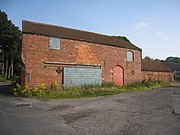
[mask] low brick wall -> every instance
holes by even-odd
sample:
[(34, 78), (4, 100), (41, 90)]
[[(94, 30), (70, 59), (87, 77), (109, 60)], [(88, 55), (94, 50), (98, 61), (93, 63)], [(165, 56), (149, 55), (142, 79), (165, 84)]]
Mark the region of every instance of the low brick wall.
[(154, 72), (150, 71), (142, 71), (142, 79), (147, 80), (161, 80), (167, 82), (173, 81), (173, 73), (171, 72), (158, 72), (152, 71)]

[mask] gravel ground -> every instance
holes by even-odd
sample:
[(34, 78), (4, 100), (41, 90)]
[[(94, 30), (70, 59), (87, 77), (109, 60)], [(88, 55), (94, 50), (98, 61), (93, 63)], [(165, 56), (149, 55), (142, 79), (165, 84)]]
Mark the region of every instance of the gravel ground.
[(180, 88), (175, 87), (163, 88), (155, 90), (148, 91), (144, 91), (130, 92), (112, 96), (94, 98), (80, 99), (75, 99), (57, 100), (48, 102), (49, 106), (51, 106), (49, 110), (61, 119), (65, 120), (65, 123), (69, 125), (76, 130), (78, 134), (87, 135), (145, 135), (180, 135), (180, 115), (173, 113), (174, 111), (173, 107), (174, 103), (174, 94), (180, 91)]

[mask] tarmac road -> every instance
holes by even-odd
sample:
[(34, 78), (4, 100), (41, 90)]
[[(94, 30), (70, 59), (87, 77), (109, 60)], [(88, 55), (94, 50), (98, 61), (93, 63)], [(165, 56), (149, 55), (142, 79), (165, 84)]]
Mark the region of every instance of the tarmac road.
[[(14, 135), (27, 134), (31, 135), (41, 134), (52, 135), (56, 134), (63, 135), (69, 135), (73, 134), (78, 135), (180, 135), (180, 87), (168, 87), (149, 91), (140, 91), (124, 93), (116, 95), (111, 96), (91, 98), (71, 99), (59, 100), (41, 101), (36, 99), (22, 98), (12, 97), (5, 94), (0, 94), (0, 134)], [(9, 89), (9, 87), (0, 85), (0, 91)]]
[[(17, 97), (13, 97), (9, 95), (9, 91), (10, 87), (9, 85), (2, 85), (1, 83), (0, 90), (0, 135), (70, 135), (77, 134), (77, 132), (72, 128), (66, 124), (64, 124), (64, 121), (60, 121), (49, 112), (39, 107), (34, 106), (31, 102), (27, 102), (26, 99), (21, 98)], [(32, 101), (35, 99), (29, 99)], [(44, 103), (40, 106), (42, 106), (46, 103)]]

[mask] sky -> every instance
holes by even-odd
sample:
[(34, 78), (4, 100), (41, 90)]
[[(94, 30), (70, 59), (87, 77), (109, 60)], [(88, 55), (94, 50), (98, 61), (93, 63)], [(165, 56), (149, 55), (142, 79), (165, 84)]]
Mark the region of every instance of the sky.
[(103, 34), (113, 36), (124, 36), (128, 38), (132, 43), (141, 48), (143, 53), (143, 57), (148, 56), (155, 59), (160, 59), (164, 60), (168, 57), (172, 56), (176, 57), (180, 57), (180, 0), (0, 0), (0, 10), (6, 12), (10, 20), (17, 26), (21, 29), (22, 25), (22, 20), (26, 20), (49, 24), (61, 26)]

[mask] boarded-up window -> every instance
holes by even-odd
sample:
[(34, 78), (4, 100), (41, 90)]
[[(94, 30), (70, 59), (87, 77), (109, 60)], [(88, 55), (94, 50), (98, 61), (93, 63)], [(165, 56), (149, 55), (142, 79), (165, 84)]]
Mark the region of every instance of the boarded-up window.
[(50, 37), (49, 40), (49, 49), (60, 49), (60, 38), (54, 37)]
[(133, 63), (134, 59), (134, 55), (133, 52), (129, 51), (127, 53), (127, 61), (132, 61)]

